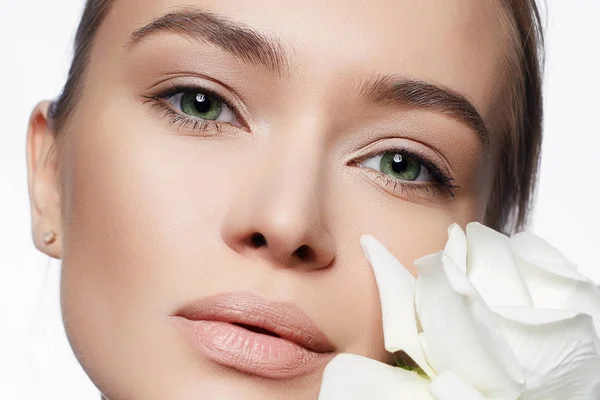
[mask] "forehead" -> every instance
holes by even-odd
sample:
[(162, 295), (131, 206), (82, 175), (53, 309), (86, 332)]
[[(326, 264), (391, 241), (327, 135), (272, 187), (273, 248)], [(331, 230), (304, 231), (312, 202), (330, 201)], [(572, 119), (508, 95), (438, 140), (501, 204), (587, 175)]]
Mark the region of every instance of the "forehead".
[(278, 40), (287, 54), (292, 78), (304, 79), (314, 83), (345, 77), (359, 79), (379, 74), (396, 74), (443, 85), (460, 93), (470, 100), (485, 118), (490, 112), (501, 89), (506, 69), (509, 38), (505, 14), (496, 0), (379, 0), (375, 1), (335, 0), (199, 0), (183, 3), (177, 0), (116, 0), (98, 35), (102, 44), (95, 52), (106, 53), (123, 52), (132, 32), (167, 13), (177, 11), (184, 7), (192, 7), (224, 17)]

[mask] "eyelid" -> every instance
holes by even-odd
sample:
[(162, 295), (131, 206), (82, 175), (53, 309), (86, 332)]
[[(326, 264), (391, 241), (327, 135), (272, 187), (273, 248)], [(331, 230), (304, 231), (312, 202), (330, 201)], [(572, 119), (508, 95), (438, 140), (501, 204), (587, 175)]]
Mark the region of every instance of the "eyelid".
[[(226, 103), (219, 97), (209, 94), (205, 91), (193, 90), (195, 91), (187, 91), (183, 92), (181, 91), (167, 97), (165, 101), (173, 108), (174, 108), (176, 112), (186, 116), (192, 119), (205, 120), (201, 118), (184, 112), (182, 109), (181, 101), (183, 100), (183, 96), (190, 93), (198, 94), (221, 101), (222, 105), (220, 114), (219, 118), (214, 120), (209, 120), (218, 123), (228, 123), (239, 128), (241, 125), (238, 120), (239, 120), (234, 110)], [(234, 121), (227, 121), (218, 119), (224, 114), (229, 114)]]
[(451, 165), (440, 151), (424, 142), (411, 137), (395, 136), (384, 136), (369, 144), (363, 144), (360, 149), (354, 150), (348, 159), (347, 163), (354, 163), (354, 160), (361, 160), (381, 154), (394, 151), (403, 153), (421, 162), (431, 171), (436, 170), (442, 174), (449, 177), (454, 176), (455, 172)]
[[(392, 150), (387, 150), (367, 157), (363, 157), (360, 162), (366, 164), (361, 166), (374, 169), (379, 172), (383, 173), (384, 172), (369, 166), (367, 166), (365, 160), (371, 160), (379, 158), (379, 163), (380, 163), (385, 154), (393, 153), (396, 154), (400, 154), (406, 158), (410, 158), (419, 163), (420, 168), (419, 175), (416, 179), (412, 180), (390, 177), (399, 181), (412, 182), (435, 182), (436, 178), (432, 174), (429, 169), (425, 164), (426, 162), (418, 157), (414, 156), (410, 154), (406, 151)], [(417, 179), (423, 174), (427, 176), (430, 180)]]
[(366, 154), (355, 158), (356, 162), (361, 162), (365, 160), (370, 158), (375, 157), (389, 153), (397, 152), (414, 159), (420, 163), (423, 167), (427, 168), (430, 173), (436, 172), (444, 175), (449, 176), (450, 174), (446, 172), (442, 168), (438, 166), (426, 156), (410, 149), (405, 146), (396, 144), (394, 145), (390, 145), (382, 149), (374, 150)]
[[(177, 81), (162, 82), (154, 87), (148, 95), (142, 95), (144, 99), (162, 101), (167, 103), (170, 97), (183, 92), (200, 92), (218, 99), (231, 110), (239, 124), (237, 125), (232, 125), (249, 131), (249, 125), (244, 114), (248, 114), (247, 110), (236, 94), (229, 94), (226, 89), (216, 89), (210, 86), (222, 86), (215, 83), (211, 80), (207, 80), (207, 84)], [(198, 120), (189, 114), (180, 113), (184, 116), (193, 120)], [(178, 111), (172, 110), (175, 112), (179, 113)]]
[(366, 171), (362, 174), (367, 182), (373, 186), (378, 190), (399, 199), (404, 200), (412, 201), (417, 197), (419, 203), (423, 200), (438, 202), (442, 199), (449, 199), (454, 200), (456, 197), (455, 190), (459, 188), (458, 186), (448, 188), (438, 184), (416, 184), (412, 182), (403, 182), (376, 171), (369, 168), (364, 168)]
[[(360, 167), (366, 171), (368, 175), (374, 176), (376, 180), (382, 179), (386, 183), (383, 189), (389, 192), (388, 186), (392, 184), (393, 188), (390, 193), (398, 197), (396, 193), (396, 188), (400, 188), (405, 193), (413, 194), (418, 192), (430, 195), (436, 191), (440, 191), (454, 199), (456, 190), (461, 188), (453, 184), (454, 179), (449, 173), (445, 172), (427, 157), (416, 152), (401, 145), (388, 145), (387, 148), (372, 151), (369, 153), (356, 158), (350, 163)], [(427, 169), (433, 179), (430, 181), (410, 181), (398, 179), (388, 175), (382, 172), (369, 167), (364, 167), (360, 163), (367, 159), (391, 152), (398, 152), (414, 159)]]

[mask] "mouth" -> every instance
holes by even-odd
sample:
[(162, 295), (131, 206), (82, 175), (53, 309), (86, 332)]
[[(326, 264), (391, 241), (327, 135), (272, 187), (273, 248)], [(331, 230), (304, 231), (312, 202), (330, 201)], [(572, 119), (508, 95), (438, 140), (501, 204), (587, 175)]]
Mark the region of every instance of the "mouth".
[(234, 323), (232, 324), (243, 328), (256, 333), (263, 334), (271, 336), (280, 338), (281, 336), (275, 333), (263, 328), (245, 324), (241, 323)]
[(304, 312), (293, 303), (267, 301), (249, 292), (232, 292), (200, 299), (185, 306), (172, 316), (176, 324), (190, 344), (203, 356), (214, 362), (241, 372), (273, 379), (288, 379), (309, 373), (325, 365), (335, 354), (335, 349), (326, 336)]

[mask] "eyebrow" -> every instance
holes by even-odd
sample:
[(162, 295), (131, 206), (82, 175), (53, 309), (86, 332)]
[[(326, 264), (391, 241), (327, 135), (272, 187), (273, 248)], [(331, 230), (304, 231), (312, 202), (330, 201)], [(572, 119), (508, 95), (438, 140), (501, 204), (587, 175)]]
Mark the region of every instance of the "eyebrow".
[(168, 32), (182, 34), (196, 40), (214, 45), (232, 54), (240, 60), (264, 67), (269, 72), (282, 76), (289, 71), (288, 60), (282, 45), (276, 40), (261, 34), (239, 23), (231, 21), (226, 18), (188, 7), (175, 12), (165, 14), (155, 19), (148, 24), (136, 30), (131, 34), (128, 42), (125, 47), (127, 51), (146, 38), (160, 32)]
[(417, 80), (409, 79), (392, 75), (381, 75), (366, 81), (362, 86), (360, 94), (376, 103), (383, 104), (395, 104), (400, 106), (421, 109), (428, 109), (440, 112), (465, 124), (477, 133), (484, 148), (488, 149), (490, 140), (488, 130), (483, 118), (474, 105), (464, 96), (448, 88)]

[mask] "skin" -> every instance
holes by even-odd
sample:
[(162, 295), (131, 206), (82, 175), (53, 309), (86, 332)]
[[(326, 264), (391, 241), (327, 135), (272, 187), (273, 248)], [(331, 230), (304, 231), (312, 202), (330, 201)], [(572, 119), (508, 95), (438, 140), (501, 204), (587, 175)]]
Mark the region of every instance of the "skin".
[[(146, 1), (118, 0), (99, 30), (87, 71), (86, 85), (55, 158), (43, 163), (56, 136), (48, 124), (48, 102), (41, 102), (32, 112), (26, 144), (34, 242), (39, 250), (62, 261), (61, 303), (67, 336), (83, 367), (108, 400), (158, 399), (316, 399), (323, 369), (293, 380), (271, 380), (242, 374), (202, 358), (189, 347), (167, 316), (193, 299), (228, 291), (249, 290), (269, 299), (292, 301), (301, 307), (328, 337), (338, 352), (349, 352), (391, 363), (390, 355), (384, 351), (379, 298), (372, 272), (359, 245), (360, 234), (373, 234), (415, 274), (414, 259), (441, 250), (447, 238), (446, 228), (453, 222), (483, 221), (498, 140), (492, 133), (487, 151), (471, 127), (441, 112), (374, 104), (358, 96), (357, 84), (378, 74), (396, 74), (448, 87), (468, 98), (487, 122), (497, 107), (503, 86), (506, 33), (496, 3), (465, 0), (381, 0), (377, 2), (332, 0), (274, 1), (209, 0), (185, 3), (241, 23), (278, 40), (288, 54), (290, 72), (280, 77), (217, 48), (176, 34), (155, 34), (126, 51), (129, 35), (155, 18), (178, 8), (179, 1), (159, 0)], [(169, 74), (184, 71), (177, 81), (207, 85), (236, 100), (245, 126), (195, 133), (172, 124), (141, 98)], [(426, 182), (400, 182), (394, 193), (375, 171), (350, 162), (399, 145), (424, 154), (450, 174), (458, 188), (454, 199), (438, 190), (425, 190)], [(269, 247), (254, 248), (248, 240), (255, 231), (264, 235)], [(307, 245), (315, 257), (301, 260), (293, 254), (300, 245)], [(44, 233), (52, 228), (59, 238), (49, 246), (43, 242)]]

